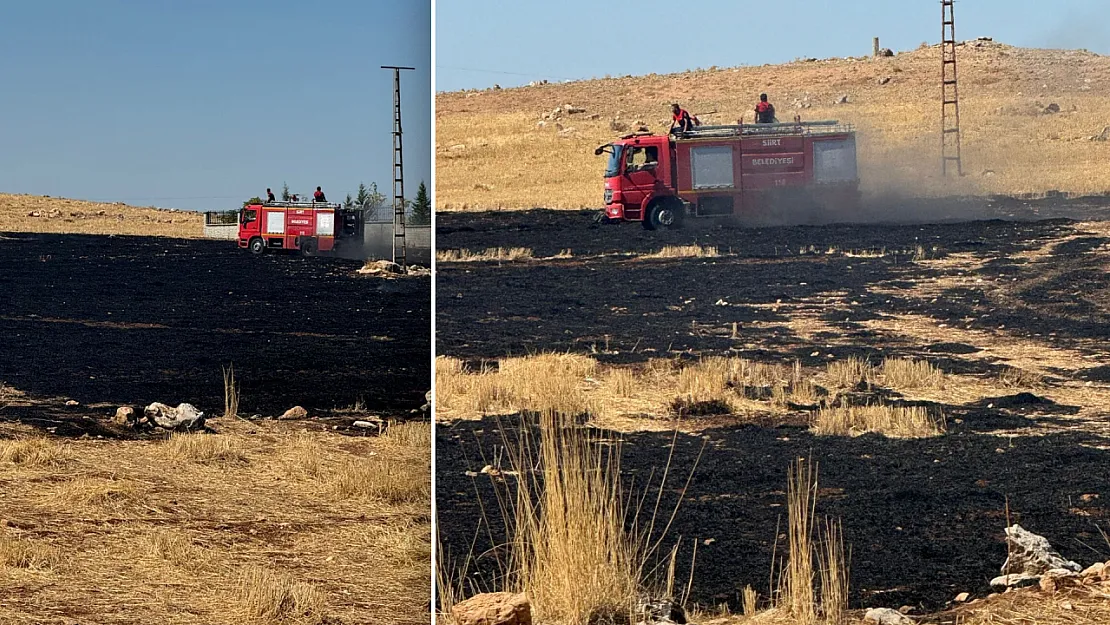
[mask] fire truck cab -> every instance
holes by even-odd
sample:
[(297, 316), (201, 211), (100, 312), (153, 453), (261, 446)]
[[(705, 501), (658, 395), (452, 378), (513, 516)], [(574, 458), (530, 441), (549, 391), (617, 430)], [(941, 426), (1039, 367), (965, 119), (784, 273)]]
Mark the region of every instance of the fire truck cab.
[(596, 149), (595, 154), (610, 154), (605, 174), (604, 217), (611, 221), (641, 221), (646, 229), (680, 226), (685, 216), (732, 215), (757, 219), (772, 216), (789, 219), (791, 210), (800, 218), (815, 218), (814, 212), (834, 210), (859, 202), (855, 131), (851, 126), (833, 121), (813, 122), (701, 127), (664, 136), (647, 133), (628, 135)]
[(270, 202), (261, 204), (250, 204), (239, 210), (238, 247), (248, 249), (255, 254), (260, 254), (269, 249), (298, 250), (307, 255), (332, 252), (346, 240), (361, 242), (363, 221), (361, 209), (349, 209), (340, 204), (309, 202)]

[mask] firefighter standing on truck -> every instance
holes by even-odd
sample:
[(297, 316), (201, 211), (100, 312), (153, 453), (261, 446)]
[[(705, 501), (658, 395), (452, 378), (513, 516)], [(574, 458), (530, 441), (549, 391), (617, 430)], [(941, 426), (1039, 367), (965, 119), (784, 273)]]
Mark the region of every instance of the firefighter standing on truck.
[(693, 129), (696, 124), (695, 121), (688, 112), (681, 108), (677, 102), (672, 105), (673, 118), (670, 132), (674, 132), (676, 129), (683, 133)]
[(760, 94), (760, 101), (755, 108), (757, 124), (774, 123), (777, 121), (775, 114), (775, 110), (773, 105), (769, 103), (767, 94)]
[(326, 199), (325, 195), (322, 191), (319, 185), (314, 193), (314, 202), (322, 203), (326, 203)]

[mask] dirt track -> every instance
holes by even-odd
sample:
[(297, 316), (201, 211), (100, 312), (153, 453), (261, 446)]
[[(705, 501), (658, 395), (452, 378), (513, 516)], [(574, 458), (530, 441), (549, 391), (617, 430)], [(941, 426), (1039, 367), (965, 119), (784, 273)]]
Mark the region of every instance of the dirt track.
[[(385, 280), (356, 277), (357, 262), (283, 255), (254, 257), (226, 242), (156, 238), (25, 234), (0, 235), (0, 379), (40, 403), (31, 408), (10, 407), (1, 414), (5, 418), (51, 419), (81, 425), (83, 416), (109, 414), (115, 405), (189, 402), (208, 412), (223, 411), (222, 366), (233, 364), (242, 389), (241, 413), (273, 416), (298, 403), (313, 412), (348, 407), (362, 400), (370, 412), (399, 417), (422, 405), (430, 380), (428, 361), (430, 300), (428, 279)], [(80, 407), (64, 408), (64, 399), (78, 400)]]
[[(925, 357), (946, 371), (986, 380), (1007, 366), (1027, 367), (1045, 376), (1053, 400), (1000, 387), (996, 396), (971, 403), (948, 403), (949, 434), (933, 439), (898, 441), (869, 436), (853, 439), (812, 437), (804, 428), (740, 426), (680, 435), (671, 498), (706, 441), (705, 454), (671, 534), (685, 539), (716, 540), (699, 549), (693, 599), (702, 602), (737, 601), (736, 589), (750, 583), (765, 595), (788, 464), (799, 455), (820, 462), (823, 497), (818, 512), (842, 518), (851, 548), (854, 604), (936, 609), (962, 590), (982, 594), (1006, 556), (1002, 537), (1007, 501), (1014, 521), (1047, 537), (1068, 557), (1087, 563), (1108, 557), (1110, 549), (1099, 533), (1110, 524), (1110, 419), (1104, 405), (1090, 405), (1083, 393), (1105, 391), (1110, 365), (1104, 342), (1110, 334), (1109, 228), (1060, 219), (1022, 222), (993, 220), (937, 225), (832, 226), (752, 229), (707, 224), (677, 232), (646, 233), (637, 225), (591, 227), (585, 213), (538, 211), (527, 213), (439, 215), (437, 248), (532, 247), (539, 258), (572, 248), (573, 257), (519, 262), (438, 264), (437, 353), (477, 360), (549, 350), (595, 353), (603, 363), (638, 363), (653, 357), (695, 358), (705, 354), (731, 354), (773, 363), (799, 360), (809, 368), (846, 355)], [(451, 554), (468, 553), (481, 517), (474, 496), (476, 484), (488, 511), (497, 509), (485, 475), (473, 482), (463, 471), (480, 469), (501, 439), (495, 422), (461, 422), (438, 429), (437, 487), (440, 529)], [(627, 433), (623, 467), (641, 484), (664, 465), (671, 434)], [(664, 246), (694, 242), (720, 247), (719, 258), (649, 259), (640, 256)], [(1020, 207), (1023, 218), (1067, 213), (1089, 219), (1105, 215), (1104, 207), (1040, 203)], [(475, 554), (499, 543), (500, 518), (492, 518), (493, 534), (479, 531)], [(482, 577), (488, 585), (494, 568), (487, 555)], [(1000, 218), (1015, 215), (1009, 205), (996, 207)]]

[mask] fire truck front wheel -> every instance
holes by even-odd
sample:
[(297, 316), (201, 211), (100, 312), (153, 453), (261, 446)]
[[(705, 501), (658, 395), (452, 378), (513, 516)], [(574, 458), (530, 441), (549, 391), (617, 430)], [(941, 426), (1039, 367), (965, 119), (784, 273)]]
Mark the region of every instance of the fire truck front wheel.
[(256, 237), (251, 239), (248, 245), (248, 248), (252, 254), (260, 254), (264, 252), (266, 247), (263, 239), (259, 237)]
[(656, 200), (648, 208), (647, 214), (643, 222), (644, 228), (651, 230), (656, 230), (662, 228), (677, 228), (682, 225), (683, 217), (683, 204), (674, 198)]

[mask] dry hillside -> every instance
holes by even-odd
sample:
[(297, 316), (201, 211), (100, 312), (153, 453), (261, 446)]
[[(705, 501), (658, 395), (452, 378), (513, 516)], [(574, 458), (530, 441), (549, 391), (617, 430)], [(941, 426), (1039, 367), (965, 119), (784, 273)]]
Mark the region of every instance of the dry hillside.
[[(437, 206), (442, 210), (537, 207), (597, 207), (601, 204), (603, 160), (592, 149), (622, 133), (610, 129), (614, 119), (635, 130), (639, 121), (659, 132), (669, 126), (669, 104), (676, 101), (708, 123), (734, 123), (742, 114), (749, 123), (758, 94), (767, 91), (784, 121), (799, 113), (804, 120), (837, 119), (855, 124), (860, 131), (861, 178), (867, 192), (908, 192), (923, 195), (962, 193), (1042, 193), (1053, 189), (1080, 194), (1110, 191), (1110, 88), (1110, 58), (1085, 51), (1023, 49), (988, 41), (971, 41), (958, 46), (966, 177), (956, 185), (944, 185), (939, 178), (940, 48), (926, 47), (888, 57), (805, 60), (774, 66), (696, 69), (679, 74), (613, 78), (506, 89), (444, 93), (436, 97)], [(568, 104), (586, 111), (539, 123), (547, 113)], [(834, 104), (846, 95), (848, 103)]]
[(0, 193), (0, 232), (76, 233), (80, 234), (161, 236), (180, 238), (200, 238), (203, 234), (204, 216), (198, 212), (130, 206), (120, 203), (100, 203), (54, 197)]

